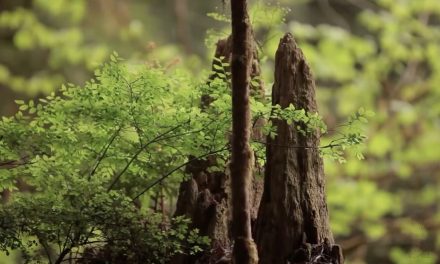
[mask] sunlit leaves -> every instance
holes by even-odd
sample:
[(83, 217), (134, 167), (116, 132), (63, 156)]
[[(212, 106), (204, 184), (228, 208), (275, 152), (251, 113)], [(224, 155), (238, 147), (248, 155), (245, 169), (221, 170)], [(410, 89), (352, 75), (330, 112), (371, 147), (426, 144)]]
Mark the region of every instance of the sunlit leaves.
[[(60, 226), (53, 222), (67, 218), (83, 226), (82, 237), (97, 228), (105, 235), (115, 235), (103, 222), (91, 223), (103, 218), (93, 218), (102, 210), (112, 210), (112, 214), (103, 211), (111, 225), (122, 215), (133, 209), (132, 199), (154, 188), (146, 186), (159, 179), (170, 185), (166, 188), (175, 188), (182, 177), (185, 162), (192, 156), (208, 157), (212, 153), (226, 152), (227, 133), (229, 126), (229, 93), (217, 93), (211, 112), (202, 112), (199, 106), (201, 91), (194, 87), (206, 87), (193, 82), (183, 75), (166, 75), (163, 70), (139, 65), (129, 67), (123, 63), (115, 52), (108, 63), (96, 72), (96, 77), (83, 87), (77, 87), (73, 85), (62, 86), (58, 95), (54, 93), (37, 101), (16, 100), (20, 111), (12, 118), (3, 118), (0, 124), (0, 153), (2, 157), (0, 180), (2, 190), (11, 189), (18, 178), (25, 180), (38, 192), (29, 197), (25, 196), (13, 202), (5, 214), (15, 213), (19, 211), (40, 210), (42, 214), (25, 219), (17, 218), (18, 225), (33, 229), (16, 230), (20, 239), (24, 236), (40, 234), (50, 237), (53, 233), (68, 232), (59, 228), (69, 228), (70, 223)], [(160, 240), (171, 239), (170, 245), (157, 255), (157, 259), (163, 259), (177, 252), (197, 253), (207, 241), (199, 237), (197, 232), (179, 224), (182, 230), (173, 230), (170, 236), (153, 228), (147, 231), (158, 239), (145, 241), (145, 246), (162, 246)], [(108, 208), (90, 202), (97, 196), (109, 200), (116, 194), (126, 202), (120, 208), (110, 204)], [(209, 89), (223, 91), (227, 90), (227, 84), (221, 80), (211, 84)], [(39, 238), (46, 243), (65, 243), (49, 238)], [(192, 241), (187, 248), (180, 248), (187, 237)], [(124, 215), (130, 221), (142, 216)], [(71, 247), (81, 247), (81, 241), (75, 241)], [(32, 203), (27, 203), (28, 199), (37, 198), (41, 199)], [(118, 244), (116, 250), (123, 250), (124, 244)], [(140, 224), (136, 220), (129, 229)], [(14, 238), (6, 238), (5, 243), (9, 243)], [(51, 211), (54, 206), (63, 210)], [(7, 249), (13, 245), (3, 244)]]
[(424, 252), (418, 249), (411, 249), (410, 251), (401, 249), (402, 248), (393, 248), (391, 252), (390, 251), (390, 256), (394, 263), (399, 264), (411, 264), (415, 262), (422, 264), (434, 264), (438, 258), (434, 253), (428, 252)]
[[(74, 79), (78, 81), (77, 76), (88, 77), (86, 72), (93, 69), (106, 58), (109, 51), (106, 44), (96, 44), (86, 40), (86, 35), (81, 27), (87, 6), (87, 1), (81, 0), (68, 1), (64, 0), (32, 0), (28, 6), (17, 3), (18, 7), (10, 10), (3, 10), (0, 14), (0, 28), (9, 30), (12, 34), (12, 41), (11, 46), (7, 43), (2, 44), (6, 55), (0, 66), (0, 82), (14, 91), (19, 91), (31, 96), (42, 93), (47, 94), (54, 90), (67, 79)], [(20, 63), (26, 55), (26, 61), (39, 66), (33, 69), (9, 72), (8, 68), (20, 67), (16, 62)], [(61, 70), (72, 66), (79, 67), (74, 70), (70, 68), (68, 72)]]

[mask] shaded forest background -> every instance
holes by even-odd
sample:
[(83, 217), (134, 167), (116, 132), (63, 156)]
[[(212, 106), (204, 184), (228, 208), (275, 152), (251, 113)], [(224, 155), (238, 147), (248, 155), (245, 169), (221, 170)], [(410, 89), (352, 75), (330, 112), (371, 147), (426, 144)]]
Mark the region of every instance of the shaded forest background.
[[(425, 264), (440, 264), (440, 109), (440, 2), (436, 0), (324, 0), (281, 0), (277, 1), (251, 1), (251, 15), (257, 41), (260, 49), (262, 73), (266, 82), (266, 89), (270, 91), (275, 50), (283, 32), (291, 31), (303, 50), (317, 81), (318, 105), (330, 132), (322, 141), (329, 142), (336, 137), (337, 126), (343, 118), (363, 107), (376, 113), (368, 127), (368, 140), (363, 150), (364, 159), (360, 160), (355, 156), (345, 156), (343, 160), (326, 160), (325, 165), (330, 216), (335, 239), (343, 248), (347, 263), (356, 264), (366, 263)], [(220, 1), (92, 0), (0, 0), (0, 115), (13, 115), (17, 110), (14, 100), (42, 97), (54, 92), (65, 82), (81, 85), (92, 76), (94, 69), (107, 59), (114, 50), (131, 62), (165, 66), (168, 70), (179, 65), (195, 77), (202, 76), (202, 68), (209, 72), (215, 41), (228, 35), (228, 5)], [(0, 263), (14, 263), (11, 257), (1, 256)]]

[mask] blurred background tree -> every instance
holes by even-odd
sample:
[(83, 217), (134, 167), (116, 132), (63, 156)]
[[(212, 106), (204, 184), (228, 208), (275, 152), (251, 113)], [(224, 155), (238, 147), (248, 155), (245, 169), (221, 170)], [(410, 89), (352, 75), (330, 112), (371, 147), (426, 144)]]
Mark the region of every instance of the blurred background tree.
[[(320, 108), (330, 132), (323, 141), (329, 141), (337, 136), (337, 124), (360, 107), (375, 111), (376, 115), (369, 125), (369, 140), (364, 150), (365, 160), (347, 156), (345, 164), (326, 160), (330, 213), (336, 240), (343, 245), (348, 264), (368, 263), (423, 264), (440, 264), (440, 119), (440, 2), (435, 0), (280, 0), (276, 1), (253, 1), (251, 13), (257, 40), (260, 45), (262, 68), (267, 91), (271, 88), (274, 53), (282, 32), (291, 31), (297, 39), (309, 62), (317, 80)], [(115, 50), (123, 57), (138, 63), (159, 64), (171, 68), (177, 64), (184, 65), (186, 70), (199, 77), (202, 69), (209, 70), (213, 44), (219, 37), (228, 35), (228, 7), (221, 1), (95, 0), (1, 0), (0, 8), (0, 115), (11, 115), (17, 110), (13, 100), (38, 97), (56, 91), (62, 83), (81, 84), (90, 77), (94, 69)]]

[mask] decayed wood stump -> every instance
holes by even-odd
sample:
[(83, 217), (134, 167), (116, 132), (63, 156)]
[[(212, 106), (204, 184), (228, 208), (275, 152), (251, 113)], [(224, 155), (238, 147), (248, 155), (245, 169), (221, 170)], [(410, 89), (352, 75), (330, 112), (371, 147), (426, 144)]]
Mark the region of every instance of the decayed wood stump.
[[(265, 171), (264, 190), (254, 234), (257, 244), (261, 264), (310, 263), (330, 263), (339, 264), (343, 262), (339, 247), (333, 245), (333, 237), (330, 230), (328, 213), (325, 194), (325, 182), (323, 170), (323, 162), (319, 154), (319, 131), (303, 136), (296, 128), (299, 124), (288, 125), (284, 120), (272, 119), (273, 124), (277, 127), (277, 136), (273, 139), (267, 138), (267, 161)], [(281, 40), (276, 54), (275, 65), (275, 79), (272, 95), (272, 105), (278, 104), (283, 108), (288, 107), (291, 103), (298, 109), (302, 109), (312, 113), (318, 112), (315, 97), (315, 84), (302, 52), (297, 45), (292, 35), (286, 34)], [(312, 262), (319, 254), (323, 253), (332, 256), (327, 262)], [(320, 260), (325, 261), (321, 256)]]
[[(178, 256), (173, 260), (173, 264), (210, 263), (227, 263), (230, 261), (231, 245), (231, 197), (229, 173), (216, 172), (214, 173), (208, 171), (208, 168), (215, 165), (216, 157), (212, 156), (205, 160), (197, 160), (193, 162), (186, 168), (186, 172), (191, 175), (190, 179), (181, 183), (177, 202), (175, 216), (185, 215), (192, 220), (192, 227), (199, 229), (201, 234), (211, 238), (211, 245), (210, 250), (201, 256)], [(257, 216), (259, 203), (262, 193), (262, 181), (254, 177), (253, 182), (253, 189), (251, 199), (252, 205), (251, 218), (255, 221)], [(231, 37), (218, 41), (215, 53), (215, 58), (222, 58), (223, 62), (230, 63), (231, 57)], [(209, 94), (204, 94), (201, 99), (201, 108), (206, 110), (213, 101)], [(253, 59), (251, 76), (255, 77), (260, 75), (260, 68), (257, 60)], [(264, 97), (264, 92), (261, 81), (260, 86), (254, 88), (252, 92), (253, 96), (260, 98)], [(211, 79), (215, 78), (216, 65), (220, 66), (218, 60), (213, 60), (213, 68), (214, 74)], [(253, 132), (253, 137), (261, 137), (261, 133), (258, 129)], [(256, 49), (254, 51), (254, 58), (258, 58)], [(265, 121), (259, 120), (259, 124)], [(229, 67), (224, 70), (229, 71)]]

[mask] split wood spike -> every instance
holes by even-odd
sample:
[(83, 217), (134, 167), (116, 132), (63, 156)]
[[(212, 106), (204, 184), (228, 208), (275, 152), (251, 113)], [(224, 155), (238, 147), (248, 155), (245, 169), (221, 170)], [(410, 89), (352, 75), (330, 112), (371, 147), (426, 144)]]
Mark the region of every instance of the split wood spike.
[[(322, 158), (319, 153), (319, 131), (304, 135), (299, 132), (295, 123), (288, 125), (286, 121), (277, 119), (271, 119), (277, 130), (277, 135), (274, 139), (267, 137), (265, 180), (265, 185), (254, 234), (257, 244), (261, 264), (285, 264), (288, 260), (292, 261), (299, 258), (295, 263), (320, 263), (343, 264), (343, 259), (338, 246), (333, 246), (334, 241), (330, 229), (328, 212), (325, 194), (325, 181)], [(291, 34), (286, 34), (280, 41), (275, 60), (275, 80), (272, 93), (272, 105), (280, 104), (281, 108), (285, 108), (292, 104), (298, 109), (303, 109), (307, 112), (317, 113), (317, 108), (315, 96), (315, 84), (309, 67), (301, 50)], [(312, 262), (317, 252), (338, 255), (331, 258), (330, 262)], [(309, 146), (306, 148), (287, 148), (279, 147), (288, 145)]]

